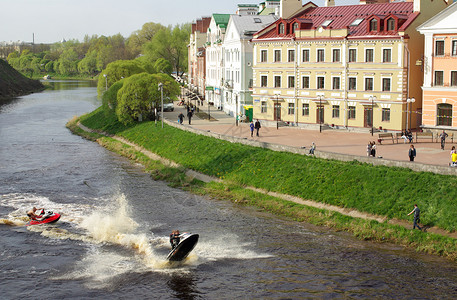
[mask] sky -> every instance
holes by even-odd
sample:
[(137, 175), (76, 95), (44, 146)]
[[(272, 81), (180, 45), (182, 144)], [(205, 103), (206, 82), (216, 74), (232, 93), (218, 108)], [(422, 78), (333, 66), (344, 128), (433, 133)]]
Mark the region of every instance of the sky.
[[(75, 39), (82, 41), (85, 35), (111, 36), (119, 33), (127, 38), (133, 32), (140, 29), (144, 23), (151, 22), (160, 23), (164, 25), (176, 25), (191, 22), (203, 16), (210, 16), (214, 13), (227, 13), (232, 14), (236, 12), (237, 4), (259, 4), (262, 0), (128, 0), (0, 0), (0, 41), (22, 41), (31, 42), (34, 34), (36, 43), (53, 43), (58, 41)], [(336, 0), (336, 5), (347, 5), (358, 4), (360, 0)], [(314, 0), (315, 5), (321, 6), (324, 4), (324, 0)]]

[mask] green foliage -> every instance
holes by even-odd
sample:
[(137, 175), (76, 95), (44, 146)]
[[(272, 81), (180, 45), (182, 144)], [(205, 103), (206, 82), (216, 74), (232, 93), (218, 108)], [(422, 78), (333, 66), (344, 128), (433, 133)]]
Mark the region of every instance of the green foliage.
[(158, 58), (154, 65), (155, 70), (159, 73), (171, 74), (173, 69), (173, 68), (170, 62), (167, 60), (163, 58)]
[(100, 74), (97, 87), (98, 95), (101, 96), (104, 91), (113, 84), (121, 79), (130, 77), (132, 75), (142, 73), (146, 71), (135, 61), (120, 60), (110, 63), (104, 71)]
[(115, 111), (117, 106), (117, 101), (118, 91), (122, 88), (124, 81), (125, 80), (120, 80), (112, 85), (103, 95), (102, 98), (102, 104), (104, 112), (108, 115), (112, 114), (115, 115)]

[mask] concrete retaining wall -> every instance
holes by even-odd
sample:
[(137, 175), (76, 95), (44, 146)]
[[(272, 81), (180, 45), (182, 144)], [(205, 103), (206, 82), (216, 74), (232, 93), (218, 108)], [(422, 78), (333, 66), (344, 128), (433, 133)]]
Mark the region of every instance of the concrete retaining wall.
[[(428, 172), (445, 175), (457, 175), (457, 168), (453, 168), (445, 166), (431, 165), (423, 164), (415, 162), (390, 160), (378, 158), (352, 155), (329, 152), (325, 152), (316, 150), (314, 156), (319, 158), (332, 160), (345, 161), (357, 161), (374, 165), (381, 165), (391, 167), (395, 167), (408, 168), (414, 171), (421, 172)], [(177, 128), (183, 130), (197, 134), (224, 140), (233, 143), (240, 143), (246, 145), (268, 149), (275, 151), (281, 151), (304, 155), (308, 155), (309, 150), (301, 148), (284, 145), (262, 142), (255, 141), (244, 138), (236, 137), (193, 128), (189, 126), (175, 123), (165, 119), (164, 122), (169, 125)]]

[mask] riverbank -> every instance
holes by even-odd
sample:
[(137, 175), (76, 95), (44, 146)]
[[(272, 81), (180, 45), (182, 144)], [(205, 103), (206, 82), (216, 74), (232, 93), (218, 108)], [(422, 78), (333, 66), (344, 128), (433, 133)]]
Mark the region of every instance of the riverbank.
[[(143, 164), (146, 170), (156, 178), (168, 180), (175, 186), (179, 186), (198, 194), (206, 194), (219, 199), (226, 199), (242, 205), (252, 205), (274, 213), (294, 219), (350, 232), (361, 239), (379, 242), (391, 242), (413, 248), (419, 251), (441, 255), (456, 260), (457, 250), (455, 240), (449, 236), (410, 230), (401, 226), (402, 221), (408, 225), (406, 214), (410, 211), (411, 201), (394, 193), (410, 181), (436, 184), (446, 178), (445, 185), (456, 178), (425, 173), (418, 173), (398, 168), (375, 167), (354, 162), (349, 163), (329, 161), (288, 153), (278, 152), (225, 142), (184, 132), (178, 129), (167, 126), (163, 129), (151, 122), (145, 122), (133, 127), (124, 127), (99, 110), (81, 118), (82, 123), (91, 128), (105, 131), (128, 140), (151, 152), (179, 163), (180, 167), (168, 167), (151, 159), (131, 146), (125, 145), (112, 138), (96, 134), (88, 134), (69, 123), (73, 131), (97, 141), (109, 149)], [(445, 228), (447, 222), (451, 222), (447, 226), (452, 229), (455, 224), (449, 219), (440, 220), (427, 212), (436, 203), (420, 198), (428, 193), (416, 188), (412, 189), (424, 214), (423, 218), (428, 227), (440, 225)], [(309, 200), (322, 205), (330, 205), (363, 213), (378, 216), (380, 220), (349, 216), (337, 211), (312, 207), (289, 200), (278, 198), (281, 194)], [(184, 172), (188, 168), (217, 178), (223, 182), (204, 182), (186, 179)], [(452, 203), (444, 201), (434, 208), (440, 216)], [(383, 186), (373, 189), (381, 179), (387, 181), (385, 187), (392, 187), (383, 191)], [(278, 193), (268, 195), (264, 191)]]
[(17, 71), (13, 68), (4, 60), (0, 59), (0, 99), (4, 99), (26, 95), (31, 93), (40, 91), (44, 89), (44, 87), (39, 81), (30, 79), (24, 76)]

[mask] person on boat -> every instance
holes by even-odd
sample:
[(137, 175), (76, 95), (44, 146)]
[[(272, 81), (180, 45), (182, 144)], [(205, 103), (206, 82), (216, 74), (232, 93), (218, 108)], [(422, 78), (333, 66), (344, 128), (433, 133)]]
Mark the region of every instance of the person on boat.
[[(31, 219), (34, 220), (38, 220), (42, 217), (44, 210), (44, 208), (39, 208), (33, 207), (32, 209), (27, 212), (27, 216)], [(41, 213), (38, 215), (35, 213), (40, 210), (41, 210)]]
[(172, 249), (173, 249), (178, 246), (178, 245), (180, 241), (180, 235), (179, 230), (174, 230), (170, 235), (170, 242)]

